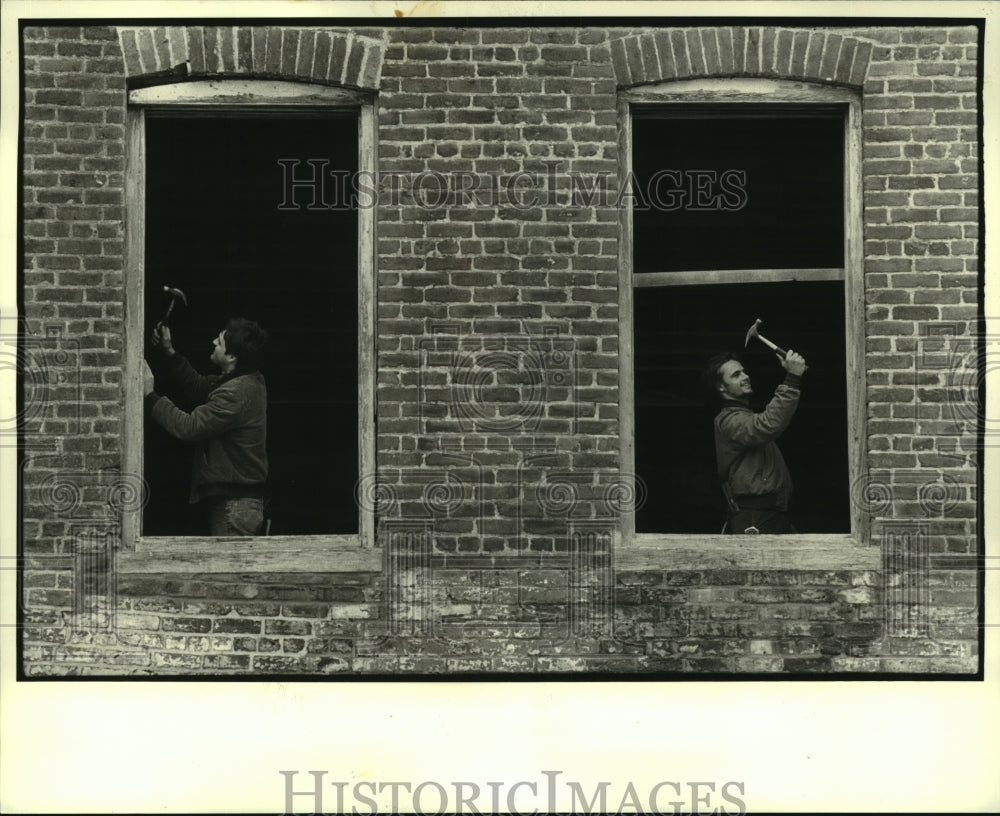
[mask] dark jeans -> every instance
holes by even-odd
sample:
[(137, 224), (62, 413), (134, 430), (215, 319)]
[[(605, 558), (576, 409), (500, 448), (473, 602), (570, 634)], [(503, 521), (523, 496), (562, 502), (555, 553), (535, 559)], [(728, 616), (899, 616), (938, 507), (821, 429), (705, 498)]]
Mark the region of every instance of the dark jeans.
[(743, 509), (730, 515), (726, 527), (726, 533), (735, 535), (749, 533), (753, 535), (755, 527), (758, 534), (794, 534), (798, 532), (792, 523), (787, 513), (773, 509)]
[(215, 536), (251, 536), (260, 534), (263, 524), (263, 510), (264, 502), (263, 498), (242, 497), (240, 498), (220, 498), (212, 499), (207, 502), (207, 511), (210, 535)]

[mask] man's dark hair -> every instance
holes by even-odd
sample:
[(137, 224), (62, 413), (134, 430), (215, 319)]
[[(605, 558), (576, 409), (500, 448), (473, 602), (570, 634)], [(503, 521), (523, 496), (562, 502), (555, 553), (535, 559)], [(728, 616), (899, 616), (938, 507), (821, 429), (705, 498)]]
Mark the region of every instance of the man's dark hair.
[(231, 318), (227, 323), (225, 329), (226, 352), (237, 358), (237, 368), (242, 371), (256, 370), (261, 362), (262, 354), (267, 342), (267, 333), (258, 323), (242, 318)]
[(742, 360), (737, 354), (730, 352), (722, 352), (711, 357), (707, 362), (700, 379), (702, 390), (706, 399), (714, 406), (720, 404), (722, 399), (717, 387), (721, 384), (721, 367), (730, 360), (734, 360), (742, 364)]

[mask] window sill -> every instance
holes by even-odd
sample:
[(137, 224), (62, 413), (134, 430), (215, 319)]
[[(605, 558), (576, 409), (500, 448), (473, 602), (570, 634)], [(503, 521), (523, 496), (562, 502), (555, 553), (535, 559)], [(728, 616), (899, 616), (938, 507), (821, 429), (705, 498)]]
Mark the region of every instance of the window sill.
[(782, 535), (738, 536), (704, 535), (635, 535), (631, 542), (618, 546), (615, 560), (616, 570), (695, 570), (718, 569), (771, 570), (874, 570), (881, 568), (881, 553), (879, 547), (860, 545), (854, 535)]
[[(242, 538), (153, 537), (141, 538), (135, 551), (119, 551), (116, 564), (118, 574), (301, 573), (380, 572), (383, 568), (382, 548), (362, 547), (357, 536), (290, 536)], [(861, 546), (853, 535), (735, 536), (636, 535), (630, 543), (620, 542), (616, 549), (615, 564), (617, 570), (696, 570), (719, 569), (768, 570), (879, 570), (882, 555), (878, 546)]]
[(125, 575), (177, 573), (184, 574), (239, 573), (296, 573), (380, 572), (384, 567), (381, 548), (362, 547), (358, 536), (288, 536), (284, 537), (223, 537), (210, 539), (194, 537), (149, 537), (140, 539), (134, 551), (120, 551), (116, 560), (117, 573)]

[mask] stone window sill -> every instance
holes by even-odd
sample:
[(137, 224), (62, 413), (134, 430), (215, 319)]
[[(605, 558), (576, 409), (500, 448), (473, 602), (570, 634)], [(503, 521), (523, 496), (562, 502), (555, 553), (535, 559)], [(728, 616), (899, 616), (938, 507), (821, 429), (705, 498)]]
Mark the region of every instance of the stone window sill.
[(380, 572), (383, 567), (382, 548), (362, 547), (358, 536), (289, 536), (285, 537), (226, 537), (210, 539), (195, 537), (148, 537), (140, 539), (135, 550), (119, 552), (116, 561), (116, 571), (122, 575), (138, 574), (271, 573), (296, 573)]
[[(115, 564), (120, 574), (290, 573), (379, 572), (383, 569), (383, 548), (361, 546), (358, 536), (292, 536), (261, 538), (148, 537), (141, 539), (135, 551), (120, 551)], [(853, 535), (739, 536), (636, 535), (629, 543), (619, 542), (615, 552), (616, 570), (668, 570), (672, 571), (726, 569), (751, 570), (878, 570), (881, 565), (881, 551), (877, 546), (861, 546)]]
[(854, 535), (792, 535), (728, 536), (650, 535), (634, 535), (633, 541), (618, 546), (615, 558), (616, 570), (698, 570), (721, 569), (757, 570), (873, 570), (881, 568), (881, 553), (879, 547), (860, 545)]

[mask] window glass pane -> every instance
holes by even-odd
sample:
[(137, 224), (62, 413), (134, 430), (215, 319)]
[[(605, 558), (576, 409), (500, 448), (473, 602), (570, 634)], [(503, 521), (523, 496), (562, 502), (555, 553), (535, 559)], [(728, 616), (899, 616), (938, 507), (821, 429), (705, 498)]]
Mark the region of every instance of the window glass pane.
[(825, 110), (765, 116), (749, 105), (742, 115), (710, 115), (678, 105), (668, 114), (662, 109), (636, 113), (633, 122), (633, 170), (638, 198), (634, 199), (634, 273), (690, 270), (796, 268), (839, 268), (843, 266), (843, 113)]
[[(635, 471), (646, 483), (649, 499), (636, 515), (637, 533), (720, 533), (725, 516), (725, 505), (716, 471), (713, 426), (715, 411), (706, 404), (699, 390), (699, 377), (708, 358), (721, 351), (743, 352), (745, 332), (758, 316), (764, 320), (760, 332), (779, 345), (802, 353), (810, 367), (804, 378), (801, 401), (790, 426), (777, 442), (794, 481), (792, 519), (800, 533), (837, 533), (850, 532), (843, 283), (839, 282), (752, 283), (740, 286), (686, 286), (635, 289)], [(773, 353), (757, 341), (741, 356), (753, 382), (755, 409), (761, 410), (785, 375)]]
[[(308, 160), (326, 160), (326, 173), (357, 170), (357, 115), (346, 115), (317, 117), (237, 116), (147, 116), (145, 341), (166, 307), (162, 285), (178, 286), (187, 293), (189, 307), (177, 307), (171, 318), (175, 345), (202, 374), (218, 373), (209, 359), (213, 340), (231, 315), (256, 320), (269, 331), (269, 352), (262, 368), (268, 387), (268, 450), (274, 511), (272, 534), (358, 533), (358, 514), (352, 491), (358, 476), (358, 318), (357, 213), (349, 209), (307, 208), (314, 198), (308, 186), (293, 190), (294, 201), (285, 201), (287, 188), (282, 159), (299, 160), (294, 175), (299, 181), (313, 175)], [(198, 512), (188, 506), (190, 449), (149, 420), (145, 424), (145, 475), (150, 484), (150, 500), (144, 519), (144, 535), (197, 534), (205, 529)], [(336, 203), (334, 184), (329, 177), (318, 205)]]

